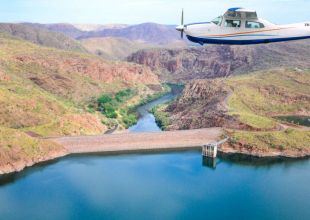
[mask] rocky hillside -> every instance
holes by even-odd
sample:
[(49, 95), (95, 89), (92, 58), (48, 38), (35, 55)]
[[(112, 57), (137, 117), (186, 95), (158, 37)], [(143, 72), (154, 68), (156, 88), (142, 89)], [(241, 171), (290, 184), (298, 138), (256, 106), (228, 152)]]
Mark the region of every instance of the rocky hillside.
[(222, 127), (252, 130), (265, 130), (278, 128), (277, 121), (271, 117), (278, 115), (310, 115), (310, 74), (309, 70), (274, 69), (263, 72), (255, 72), (248, 75), (237, 76), (226, 79), (204, 80), (193, 80), (187, 84), (180, 98), (175, 102), (168, 105), (164, 112), (169, 114), (171, 125), (167, 128), (172, 130), (177, 129), (200, 128), (217, 126)]
[(84, 31), (78, 28), (71, 24), (65, 23), (46, 24), (34, 23), (24, 23), (22, 24), (31, 27), (33, 27), (47, 30), (53, 32), (65, 34), (67, 36), (75, 39), (79, 37), (84, 34)]
[(100, 37), (120, 37), (125, 38), (129, 40), (141, 41), (146, 43), (157, 44), (167, 44), (171, 42), (179, 41), (180, 37), (179, 33), (172, 27), (165, 25), (158, 24), (154, 23), (142, 23), (144, 24), (133, 25), (123, 28), (119, 28), (105, 29), (98, 31), (88, 32), (80, 36), (79, 39), (85, 38)]
[[(227, 114), (227, 111), (225, 102), (230, 92), (229, 88), (225, 85), (224, 80), (194, 80), (187, 84), (184, 89), (181, 96), (176, 101), (166, 105), (160, 106), (157, 112), (154, 112), (158, 119), (165, 121), (164, 123), (160, 122), (166, 130), (182, 130), (211, 127), (238, 127), (240, 124), (237, 119)], [(161, 116), (166, 116), (166, 119)]]
[[(168, 130), (201, 128), (218, 126), (226, 128), (230, 136), (233, 137), (231, 145), (236, 148), (240, 147), (246, 152), (252, 149), (254, 153), (260, 153), (256, 150), (267, 150), (271, 148), (286, 150), (290, 147), (294, 149), (293, 154), (294, 156), (310, 154), (310, 133), (308, 129), (281, 121), (275, 118), (275, 116), (282, 115), (301, 115), (310, 117), (310, 70), (277, 69), (261, 72), (255, 72), (251, 74), (241, 76), (237, 76), (226, 79), (200, 80), (194, 80), (187, 84), (180, 98), (170, 104), (159, 107), (155, 112), (156, 118), (163, 127)], [(293, 152), (288, 151), (284, 154), (289, 156)], [(300, 152), (295, 150), (300, 148)]]
[[(123, 62), (109, 62), (92, 55), (39, 46), (35, 44), (6, 35), (0, 34), (0, 167), (0, 173), (19, 170), (34, 163), (66, 154), (65, 150), (56, 144), (40, 138), (42, 136), (77, 135), (84, 135), (98, 134), (107, 130), (109, 126), (102, 123), (109, 120), (102, 114), (88, 108), (88, 104), (103, 94), (113, 94), (125, 89), (134, 91), (132, 98), (138, 101), (148, 96), (161, 91), (158, 78), (149, 68), (134, 64)], [(127, 115), (122, 111), (122, 117), (116, 118), (113, 123), (118, 123)], [(124, 101), (123, 106), (128, 107)]]
[[(112, 62), (103, 60), (94, 56), (79, 53), (75, 53), (59, 50), (44, 48), (25, 42), (4, 37), (0, 39), (0, 46), (3, 56), (1, 57), (3, 70), (7, 69), (14, 72), (17, 76), (28, 80), (45, 90), (62, 97), (68, 98), (74, 101), (82, 101), (98, 94), (103, 91), (103, 85), (116, 83), (121, 85), (150, 84), (158, 84), (158, 78), (148, 67), (144, 67), (140, 65), (123, 62)], [(15, 69), (10, 69), (13, 64)]]
[[(84, 51), (88, 51), (105, 59), (114, 60), (125, 60), (126, 57), (139, 50), (147, 48), (179, 48), (187, 45), (187, 41), (180, 40), (179, 33), (176, 32), (173, 26), (163, 25), (152, 23), (147, 23), (136, 25), (113, 24), (109, 25), (74, 24), (49, 24), (27, 23), (23, 23), (21, 26), (34, 30), (42, 32), (52, 32), (56, 35), (59, 34), (62, 36), (66, 35), (70, 40), (84, 47)], [(44, 40), (37, 42), (34, 40), (31, 41), (38, 44)], [(72, 40), (77, 39), (78, 41)], [(61, 47), (53, 46), (59, 48)]]
[(310, 45), (309, 40), (261, 45), (243, 46), (230, 46), (210, 45), (202, 47), (192, 47), (185, 49), (160, 49), (142, 50), (130, 55), (126, 60), (148, 66), (153, 70), (160, 74), (160, 78), (164, 81), (177, 82), (187, 81), (193, 79), (200, 79), (222, 77), (226, 77), (234, 74), (247, 73), (253, 71), (273, 68), (274, 67), (291, 67), (310, 68)]
[(138, 41), (149, 44), (161, 45), (174, 44), (178, 43), (184, 45), (184, 41), (180, 40), (180, 34), (176, 31), (174, 26), (169, 25), (165, 25), (153, 23), (146, 23), (134, 25), (97, 25), (97, 29), (93, 30), (86, 28), (90, 31), (85, 31), (85, 28), (81, 28), (81, 25), (76, 26), (71, 24), (44, 24), (27, 23), (24, 24), (33, 27), (38, 27), (46, 29), (50, 31), (61, 33), (73, 38), (77, 39), (96, 38), (109, 37), (124, 38), (131, 41)]
[(97, 38), (88, 38), (80, 40), (80, 42), (83, 46), (85, 48), (90, 52), (105, 59), (112, 60), (125, 60), (130, 55), (140, 50), (148, 48), (183, 48), (185, 45), (185, 43), (180, 41), (172, 42), (168, 44), (160, 45), (145, 43), (139, 41), (133, 40), (129, 40), (125, 38), (113, 37), (101, 37)]
[(30, 41), (30, 42), (44, 46), (67, 50), (83, 52), (87, 52), (86, 51), (81, 44), (77, 41), (61, 33), (59, 33), (51, 32), (42, 28), (30, 26), (22, 24), (21, 24), (0, 23), (0, 33), (3, 33), (11, 35), (24, 40)]

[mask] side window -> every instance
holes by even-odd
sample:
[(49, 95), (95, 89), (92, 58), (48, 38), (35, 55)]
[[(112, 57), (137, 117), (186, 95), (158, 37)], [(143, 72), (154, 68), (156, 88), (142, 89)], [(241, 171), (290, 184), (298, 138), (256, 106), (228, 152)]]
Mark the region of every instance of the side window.
[(264, 24), (263, 24), (259, 22), (250, 21), (246, 21), (245, 27), (248, 28), (264, 28), (265, 27)]
[(241, 21), (239, 20), (226, 20), (225, 23), (225, 27), (241, 27)]
[(222, 18), (224, 17), (220, 16), (211, 21), (213, 22), (213, 23), (220, 26), (222, 21)]

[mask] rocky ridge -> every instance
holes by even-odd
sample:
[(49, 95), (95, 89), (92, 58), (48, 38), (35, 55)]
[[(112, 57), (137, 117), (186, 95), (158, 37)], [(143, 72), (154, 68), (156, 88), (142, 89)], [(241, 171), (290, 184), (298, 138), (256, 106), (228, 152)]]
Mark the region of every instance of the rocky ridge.
[(225, 77), (236, 74), (247, 73), (257, 70), (269, 69), (276, 67), (289, 67), (310, 68), (308, 58), (310, 55), (309, 40), (306, 40), (298, 42), (280, 43), (275, 44), (242, 46), (230, 46), (212, 45), (192, 47), (184, 49), (147, 49), (138, 51), (127, 58), (128, 61), (144, 65), (150, 67), (153, 71), (157, 71), (162, 81), (177, 82), (185, 82), (194, 79), (203, 79), (210, 78)]
[(227, 153), (237, 153), (261, 157), (304, 157), (310, 155), (310, 129), (302, 126), (284, 123), (272, 117), (276, 115), (297, 115), (309, 116), (309, 105), (310, 101), (309, 86), (309, 71), (281, 69), (276, 69), (265, 72), (259, 72), (241, 76), (232, 77), (228, 79), (196, 80), (188, 82), (182, 94), (176, 101), (160, 107), (155, 110), (155, 115), (160, 124), (167, 130), (172, 130), (195, 129), (213, 127), (222, 127), (230, 138), (228, 142), (221, 147), (221, 151)]

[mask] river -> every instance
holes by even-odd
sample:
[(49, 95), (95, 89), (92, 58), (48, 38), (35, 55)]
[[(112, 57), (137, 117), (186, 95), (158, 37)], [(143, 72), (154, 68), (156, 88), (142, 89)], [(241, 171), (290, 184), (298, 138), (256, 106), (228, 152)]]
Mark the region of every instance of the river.
[(153, 114), (149, 112), (152, 108), (158, 105), (169, 101), (173, 99), (177, 96), (177, 92), (172, 92), (160, 97), (160, 98), (150, 102), (138, 108), (137, 111), (140, 116), (139, 120), (138, 120), (137, 124), (133, 125), (127, 129), (131, 132), (158, 132), (162, 130), (158, 127), (158, 126), (155, 121), (155, 118)]
[[(220, 155), (216, 161), (202, 159), (200, 151), (178, 151), (173, 152), (108, 155), (99, 154), (71, 156), (50, 162), (37, 165), (19, 173), (0, 176), (0, 219), (8, 220), (23, 219), (121, 219), (283, 219), (310, 219), (310, 186), (310, 160), (258, 159), (248, 157)], [(137, 124), (128, 129), (132, 132), (151, 131), (159, 131), (154, 118), (147, 110), (155, 105), (171, 99), (176, 95), (169, 94), (138, 109), (141, 116)]]

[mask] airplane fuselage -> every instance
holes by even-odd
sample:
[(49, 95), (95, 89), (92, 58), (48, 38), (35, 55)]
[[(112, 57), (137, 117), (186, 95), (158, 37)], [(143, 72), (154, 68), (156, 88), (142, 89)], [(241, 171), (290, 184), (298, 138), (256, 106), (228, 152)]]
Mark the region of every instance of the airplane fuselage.
[(201, 44), (229, 44), (233, 45), (256, 44), (305, 39), (310, 38), (310, 22), (299, 23), (287, 25), (276, 25), (262, 19), (255, 17), (257, 12), (251, 12), (254, 17), (252, 18), (247, 18), (245, 12), (241, 11), (237, 16), (240, 17), (229, 17), (231, 10), (223, 16), (218, 17), (216, 21), (188, 24), (177, 27), (177, 31), (181, 29), (190, 41)]

